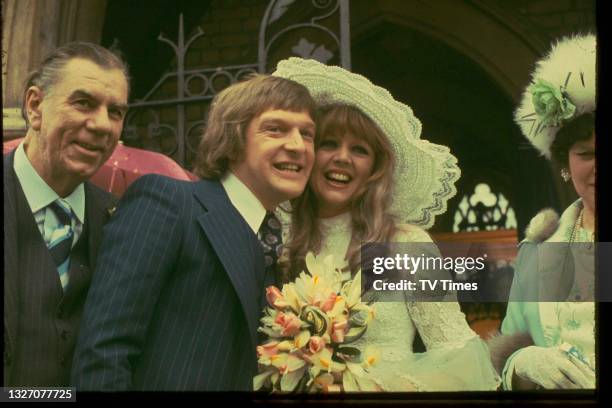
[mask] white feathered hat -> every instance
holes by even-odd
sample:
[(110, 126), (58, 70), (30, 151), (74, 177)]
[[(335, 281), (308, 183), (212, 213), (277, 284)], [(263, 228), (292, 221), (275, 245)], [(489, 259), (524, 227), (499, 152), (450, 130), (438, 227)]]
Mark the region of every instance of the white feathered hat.
[(537, 62), (536, 68), (532, 75), (532, 84), (524, 91), (520, 104), (515, 113), (515, 121), (520, 127), (523, 134), (540, 153), (547, 158), (551, 157), (550, 147), (557, 133), (564, 123), (582, 114), (595, 111), (596, 105), (596, 37), (592, 34), (568, 36), (555, 43), (547, 56)]
[(391, 211), (399, 217), (401, 221), (417, 225), (427, 229), (433, 225), (435, 216), (446, 212), (446, 202), (456, 194), (455, 182), (459, 179), (461, 173), (455, 157), (446, 146), (435, 144), (421, 138), (421, 123), (414, 115), (410, 107), (398, 101), (385, 89), (371, 83), (367, 78), (339, 67), (324, 65), (315, 60), (292, 57), (278, 63), (277, 69), (272, 75), (290, 79), (305, 86), (317, 102), (322, 106), (335, 103), (343, 103), (358, 108), (379, 126), (388, 139), (394, 152), (396, 161), (393, 178), (394, 190)]

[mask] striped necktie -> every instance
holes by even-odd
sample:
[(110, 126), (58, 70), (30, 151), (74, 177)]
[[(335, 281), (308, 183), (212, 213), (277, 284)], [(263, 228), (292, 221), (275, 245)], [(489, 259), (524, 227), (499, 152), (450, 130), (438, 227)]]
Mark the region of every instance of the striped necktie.
[(69, 274), (68, 274), (73, 237), (72, 220), (72, 210), (68, 204), (60, 200), (56, 200), (48, 206), (54, 213), (59, 221), (58, 226), (54, 229), (48, 242), (48, 248), (56, 266), (58, 271), (62, 287), (65, 291), (69, 281)]

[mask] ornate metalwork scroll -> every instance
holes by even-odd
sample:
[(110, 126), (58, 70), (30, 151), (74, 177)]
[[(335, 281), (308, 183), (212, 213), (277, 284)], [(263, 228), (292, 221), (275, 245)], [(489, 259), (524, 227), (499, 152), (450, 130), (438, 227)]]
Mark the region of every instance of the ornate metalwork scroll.
[(122, 139), (128, 145), (161, 152), (171, 157), (184, 167), (190, 167), (206, 122), (205, 113), (210, 102), (219, 91), (250, 73), (259, 72), (263, 73), (272, 70), (278, 60), (294, 55), (317, 59), (325, 63), (337, 63), (350, 70), (350, 48), (348, 0), (314, 0), (310, 2), (290, 0), (271, 0), (268, 5), (260, 25), (258, 62), (244, 65), (223, 66), (204, 69), (185, 69), (185, 60), (190, 47), (204, 32), (199, 27), (189, 39), (185, 40), (182, 13), (179, 18), (178, 38), (175, 42), (160, 34), (158, 39), (173, 48), (176, 61), (176, 70), (163, 75), (150, 91), (142, 98), (130, 104), (130, 111), (126, 120)]
[[(279, 60), (294, 55), (306, 58), (312, 58), (326, 64), (333, 63), (350, 70), (351, 66), (350, 57), (350, 43), (349, 10), (348, 0), (312, 0), (311, 2), (290, 0), (271, 0), (264, 15), (260, 28), (258, 60), (259, 72), (268, 72), (273, 70)], [(303, 16), (301, 21), (295, 16)]]
[[(205, 120), (202, 111), (196, 105), (204, 106), (224, 87), (239, 80), (246, 75), (257, 71), (257, 64), (240, 65), (194, 70), (185, 70), (185, 58), (191, 44), (204, 33), (200, 28), (185, 42), (182, 13), (179, 18), (179, 30), (176, 44), (161, 33), (158, 39), (167, 44), (174, 50), (177, 66), (176, 71), (164, 74), (149, 92), (142, 98), (130, 104), (130, 112), (127, 118), (123, 138), (126, 143), (150, 150), (158, 151), (172, 157), (180, 164), (184, 166), (189, 164), (196, 150), (197, 145)], [(165, 91), (168, 84), (177, 91), (173, 95)], [(188, 112), (190, 106), (194, 108), (195, 114)]]

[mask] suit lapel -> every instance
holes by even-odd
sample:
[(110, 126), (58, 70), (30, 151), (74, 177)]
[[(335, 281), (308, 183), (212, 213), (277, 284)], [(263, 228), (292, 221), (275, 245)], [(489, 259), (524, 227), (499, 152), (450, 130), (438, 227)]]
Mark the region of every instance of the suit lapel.
[(231, 203), (220, 183), (205, 180), (198, 183), (195, 192), (196, 199), (208, 210), (198, 217), (198, 221), (205, 232), (216, 254), (220, 260), (234, 287), (241, 302), (249, 326), (249, 330), (254, 347), (257, 345), (257, 329), (261, 311), (259, 303), (263, 282), (264, 270), (263, 257), (259, 242), (251, 229)]
[(19, 249), (17, 243), (18, 238), (17, 217), (17, 180), (13, 168), (13, 163), (14, 151), (4, 157), (4, 175), (3, 179), (4, 183), (4, 317), (5, 335), (10, 345), (15, 345), (17, 325), (18, 309), (18, 271), (17, 262)]
[(88, 229), (88, 251), (90, 259), (90, 265), (93, 270), (102, 237), (102, 230), (114, 210), (116, 202), (109, 195), (103, 194), (88, 182), (85, 183), (86, 191), (86, 221)]

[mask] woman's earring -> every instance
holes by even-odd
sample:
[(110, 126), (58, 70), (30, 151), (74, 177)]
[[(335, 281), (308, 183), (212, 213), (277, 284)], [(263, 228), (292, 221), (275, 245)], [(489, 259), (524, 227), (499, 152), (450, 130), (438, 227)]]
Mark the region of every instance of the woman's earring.
[(563, 168), (562, 170), (561, 168), (561, 176), (565, 182), (568, 182), (570, 180), (571, 176), (567, 168)]

